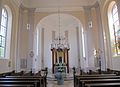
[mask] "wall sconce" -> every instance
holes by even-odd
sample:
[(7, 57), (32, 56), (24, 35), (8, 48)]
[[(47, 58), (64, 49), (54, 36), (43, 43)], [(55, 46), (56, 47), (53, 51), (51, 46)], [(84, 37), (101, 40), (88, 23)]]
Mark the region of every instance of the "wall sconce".
[(92, 21), (89, 21), (88, 23), (88, 27), (91, 28), (92, 28)]
[(30, 24), (27, 24), (27, 30), (30, 30)]
[(31, 58), (34, 56), (34, 52), (32, 51), (31, 50), (29, 54)]

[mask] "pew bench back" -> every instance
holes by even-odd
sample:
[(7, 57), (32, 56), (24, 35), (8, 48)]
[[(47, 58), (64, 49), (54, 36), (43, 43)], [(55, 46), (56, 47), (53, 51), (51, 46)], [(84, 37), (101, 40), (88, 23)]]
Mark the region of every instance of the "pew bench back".
[[(78, 76), (78, 75), (74, 77), (74, 87), (82, 87), (80, 86), (84, 87), (85, 83), (85, 82), (89, 81), (88, 82), (96, 83), (97, 80), (100, 80), (97, 82), (101, 83), (110, 82), (114, 81), (112, 82), (118, 82), (118, 78), (120, 83), (120, 76), (117, 76), (113, 74), (108, 75), (110, 74), (104, 75), (99, 74), (101, 75), (99, 75), (84, 75), (80, 76), (82, 75)], [(110, 79), (112, 80), (107, 80)], [(117, 79), (117, 80), (116, 81), (116, 79)], [(93, 80), (93, 81), (92, 82), (92, 80)], [(103, 81), (102, 82), (102, 80), (103, 80)]]
[(85, 84), (85, 87), (109, 87), (107, 86), (112, 87), (120, 87), (120, 83), (89, 83)]

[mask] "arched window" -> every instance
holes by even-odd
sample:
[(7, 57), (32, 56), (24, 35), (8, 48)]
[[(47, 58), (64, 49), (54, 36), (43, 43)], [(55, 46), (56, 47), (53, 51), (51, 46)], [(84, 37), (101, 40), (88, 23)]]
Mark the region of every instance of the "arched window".
[(11, 38), (11, 34), (12, 20), (12, 15), (11, 10), (7, 5), (4, 5), (3, 9), (2, 7), (2, 13), (0, 19), (1, 17), (0, 26), (0, 59), (9, 59), (10, 57), (10, 48)]
[(6, 49), (6, 44), (7, 36), (7, 32), (8, 26), (7, 28), (8, 24), (8, 14), (6, 9), (4, 7), (2, 10), (1, 22), (0, 29), (0, 57), (4, 58), (5, 57)]
[(120, 29), (119, 25), (120, 25), (119, 21), (118, 12), (117, 6), (115, 2), (112, 2), (112, 4), (110, 6), (111, 9), (110, 10), (108, 18), (109, 20), (109, 26), (110, 30), (109, 28), (110, 34), (111, 44), (112, 50), (112, 54), (113, 56), (117, 56), (120, 55)]

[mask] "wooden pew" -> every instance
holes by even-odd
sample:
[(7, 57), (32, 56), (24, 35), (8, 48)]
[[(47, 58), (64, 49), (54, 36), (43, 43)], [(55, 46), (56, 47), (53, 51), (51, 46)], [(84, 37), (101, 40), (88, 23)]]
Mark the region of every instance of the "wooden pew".
[(37, 84), (41, 87), (47, 87), (46, 83), (47, 85), (46, 81), (46, 77), (44, 76), (6, 76), (6, 78), (3, 78), (9, 80), (10, 79), (19, 80), (23, 79), (21, 80), (26, 80), (30, 81), (31, 80), (38, 80), (40, 82)]
[(33, 71), (30, 71), (28, 72), (23, 74), (22, 76), (32, 76), (35, 75), (31, 72)]
[(73, 87), (75, 87), (80, 84), (80, 80), (84, 80), (95, 79), (116, 79), (120, 78), (120, 76), (116, 76), (112, 75), (114, 76), (110, 75), (111, 76), (107, 75), (101, 75), (101, 74), (97, 76), (92, 76), (94, 75), (90, 76), (75, 76), (74, 80), (76, 81), (74, 81), (75, 83), (74, 82), (75, 86)]
[[(0, 83), (5, 83), (6, 80), (7, 81), (13, 81), (10, 83), (13, 83), (8, 85), (11, 85), (15, 82), (21, 83), (19, 82), (26, 81), (24, 82), (29, 81), (33, 81), (33, 82), (37, 81), (37, 86), (35, 87), (47, 87), (47, 78), (46, 80), (48, 71), (47, 66), (46, 68), (41, 70), (44, 74), (41, 75), (41, 72), (38, 72), (40, 73), (35, 76), (33, 75), (36, 75), (32, 73), (32, 71), (26, 73), (23, 71), (15, 73), (15, 71), (13, 72), (8, 72), (1, 74), (0, 79), (1, 82)], [(3, 80), (4, 82), (2, 82)]]
[(4, 83), (8, 84), (8, 83), (12, 85), (13, 84), (31, 84), (35, 86), (33, 87), (44, 87), (40, 85), (42, 83), (39, 83), (39, 80), (35, 78), (0, 78), (0, 84), (6, 84)]
[[(89, 84), (94, 83), (114, 83), (119, 82), (120, 84), (120, 79), (93, 79), (91, 80), (80, 80), (80, 84), (79, 87), (85, 87), (85, 85), (91, 83)], [(98, 86), (99, 86), (99, 85), (98, 84)]]
[(5, 74), (4, 77), (7, 76), (21, 76), (26, 72), (22, 71), (19, 71), (21, 72), (15, 72), (8, 75)]
[(76, 75), (74, 76), (83, 77), (95, 77), (108, 76), (116, 76), (116, 74), (94, 74), (90, 75)]
[[(112, 71), (108, 72), (104, 72), (109, 74), (100, 74), (102, 73), (98, 74), (96, 73), (94, 74), (93, 75), (91, 70), (90, 74), (84, 75), (76, 75), (75, 69), (73, 66), (73, 70), (74, 82), (74, 87), (84, 87), (85, 86), (89, 87), (93, 86), (91, 87), (96, 86), (100, 87), (103, 85), (98, 85), (95, 83), (105, 83), (105, 85), (102, 86), (106, 86), (109, 86), (109, 84), (108, 85), (106, 84), (109, 83), (109, 82), (114, 84), (115, 86), (118, 85), (120, 84), (118, 84), (115, 85), (114, 83), (119, 83), (120, 81), (120, 76), (116, 76), (119, 74), (116, 74), (116, 73)], [(94, 84), (95, 85), (90, 85), (90, 84)], [(111, 85), (112, 87), (112, 84), (110, 84)]]
[[(36, 80), (36, 81), (27, 81), (27, 80), (24, 81), (24, 80), (12, 80), (12, 81), (10, 80), (10, 81), (7, 80), (7, 81), (0, 81), (0, 85), (20, 85), (21, 87), (23, 85), (27, 87), (27, 86), (33, 86), (33, 87), (41, 87), (37, 85), (38, 81)], [(21, 85), (21, 84), (23, 84)]]
[(34, 87), (34, 85), (24, 84), (0, 84), (0, 87)]
[(88, 76), (90, 77), (85, 76), (87, 77), (83, 76), (84, 77), (80, 76), (76, 76), (75, 79), (75, 84), (74, 82), (75, 86), (73, 87), (77, 87), (78, 86), (79, 87), (80, 84), (81, 86), (80, 81), (82, 80), (86, 80), (99, 79), (120, 79), (120, 76), (116, 76), (112, 75), (114, 76), (110, 75), (111, 76), (107, 75), (106, 76), (104, 75), (99, 75), (101, 76), (96, 77), (98, 76), (93, 77), (95, 76), (90, 76), (92, 77)]
[(15, 73), (14, 69), (13, 71), (2, 73), (0, 73), (0, 77), (3, 77), (7, 75), (11, 75), (11, 74)]
[(41, 74), (41, 70), (39, 71), (38, 72), (33, 75), (35, 76), (43, 76)]
[(120, 87), (120, 83), (88, 83), (84, 85), (86, 86), (84, 87), (109, 87), (107, 86), (111, 87), (115, 87), (114, 86), (116, 87)]

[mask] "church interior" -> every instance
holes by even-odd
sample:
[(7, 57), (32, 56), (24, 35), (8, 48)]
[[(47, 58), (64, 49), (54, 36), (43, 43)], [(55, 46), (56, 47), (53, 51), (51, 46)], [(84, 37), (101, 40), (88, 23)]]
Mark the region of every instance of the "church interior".
[[(8, 85), (12, 87), (73, 87), (98, 87), (115, 86), (120, 87), (120, 76), (119, 78), (120, 72), (120, 0), (0, 0), (0, 87), (7, 87)], [(17, 77), (17, 82), (15, 82)], [(105, 83), (103, 79), (105, 79)]]

